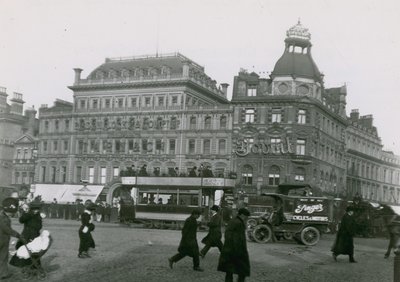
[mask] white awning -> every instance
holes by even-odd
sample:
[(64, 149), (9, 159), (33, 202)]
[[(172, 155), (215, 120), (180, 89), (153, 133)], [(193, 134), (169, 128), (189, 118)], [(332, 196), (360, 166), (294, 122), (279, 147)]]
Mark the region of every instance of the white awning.
[(396, 206), (390, 205), (389, 206), (396, 214), (400, 216), (400, 206)]
[(87, 200), (92, 200), (90, 201), (95, 202), (104, 187), (101, 185), (85, 185), (87, 186), (80, 185), (58, 184), (35, 184), (34, 198), (35, 197), (40, 195), (44, 202), (52, 202), (54, 198), (60, 203), (74, 202), (78, 199), (81, 199), (83, 202)]

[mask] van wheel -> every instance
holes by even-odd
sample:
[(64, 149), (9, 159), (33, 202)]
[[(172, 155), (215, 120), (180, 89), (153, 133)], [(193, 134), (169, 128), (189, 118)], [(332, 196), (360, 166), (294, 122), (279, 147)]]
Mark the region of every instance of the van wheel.
[(283, 234), (283, 238), (286, 240), (292, 240), (293, 238), (293, 233), (288, 232), (284, 232)]
[(320, 239), (320, 231), (316, 228), (312, 226), (307, 226), (309, 227), (306, 227), (301, 231), (300, 236), (301, 241), (304, 245), (311, 246), (316, 245)]
[(267, 225), (261, 224), (262, 225), (257, 225), (253, 230), (253, 235), (252, 233), (254, 240), (258, 243), (266, 243), (270, 241), (272, 237), (272, 232), (271, 228)]

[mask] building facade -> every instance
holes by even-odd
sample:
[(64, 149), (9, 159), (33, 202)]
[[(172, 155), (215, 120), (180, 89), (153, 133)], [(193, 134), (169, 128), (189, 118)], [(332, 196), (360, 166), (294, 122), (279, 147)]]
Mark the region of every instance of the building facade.
[[(23, 184), (30, 185), (33, 181), (34, 163), (32, 159), (28, 162), (30, 162), (29, 166), (19, 166), (20, 162), (15, 163), (15, 154), (20, 151), (19, 157), (25, 156), (28, 157), (28, 151), (35, 146), (34, 137), (37, 133), (38, 125), (38, 119), (36, 119), (36, 112), (34, 108), (29, 108), (23, 111), (23, 107), (24, 103), (22, 94), (14, 92), (9, 104), (7, 100), (8, 95), (6, 88), (0, 86), (0, 180), (2, 186), (20, 186)], [(25, 135), (30, 136), (29, 142), (25, 140), (24, 144), (17, 148), (16, 142), (20, 142)], [(27, 152), (26, 156), (23, 152)], [(24, 175), (24, 180), (21, 179)]]
[(359, 116), (359, 110), (355, 109), (351, 111), (349, 119), (349, 125), (347, 129), (346, 145), (347, 167), (347, 190), (351, 196), (357, 193), (364, 199), (386, 203), (400, 203), (400, 158), (391, 152), (384, 151), (383, 147), (376, 128), (373, 124), (373, 115)]
[(232, 140), (235, 145), (234, 151), (235, 155), (234, 162), (242, 189), (248, 193), (258, 193), (273, 191), (280, 183), (308, 183), (329, 194), (338, 196), (344, 194), (346, 177), (346, 166), (344, 150), (345, 146), (345, 134), (347, 123), (345, 111), (346, 99), (346, 88), (325, 89), (323, 77), (311, 56), (311, 50), (310, 33), (299, 23), (288, 31), (283, 55), (278, 60), (269, 78), (261, 78), (255, 73), (248, 73), (242, 70), (234, 79), (232, 102), (234, 110)]
[(42, 106), (39, 110), (40, 124), (38, 160), (36, 170), (36, 183), (78, 184), (83, 180), (90, 184), (107, 186), (120, 176), (121, 172), (133, 166), (138, 170), (146, 165), (146, 173), (150, 176), (186, 176), (191, 168), (209, 167), (215, 176), (224, 177), (232, 170), (230, 158), (232, 114), (232, 109), (226, 96), (227, 84), (218, 85), (204, 72), (204, 68), (181, 54), (176, 53), (156, 56), (110, 59), (91, 72), (85, 80), (81, 78), (81, 69), (75, 69), (75, 84), (69, 87), (73, 92), (73, 103), (57, 100), (53, 107)]

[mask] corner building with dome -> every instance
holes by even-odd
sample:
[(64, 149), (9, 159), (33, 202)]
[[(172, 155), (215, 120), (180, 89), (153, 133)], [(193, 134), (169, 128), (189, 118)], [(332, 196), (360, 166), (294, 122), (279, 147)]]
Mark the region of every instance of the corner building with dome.
[(345, 111), (346, 103), (346, 87), (342, 86), (335, 89), (325, 89), (324, 84), (324, 78), (313, 59), (311, 53), (312, 46), (310, 33), (299, 23), (287, 31), (283, 53), (276, 63), (269, 78), (261, 78), (255, 73), (249, 73), (242, 70), (234, 79), (232, 102), (234, 107), (232, 139), (235, 154), (234, 165), (240, 173), (242, 187), (248, 187), (255, 193), (272, 192), (278, 184), (287, 183), (295, 184), (304, 182), (316, 187), (329, 194), (338, 196), (344, 192), (346, 180), (345, 135), (348, 122)]

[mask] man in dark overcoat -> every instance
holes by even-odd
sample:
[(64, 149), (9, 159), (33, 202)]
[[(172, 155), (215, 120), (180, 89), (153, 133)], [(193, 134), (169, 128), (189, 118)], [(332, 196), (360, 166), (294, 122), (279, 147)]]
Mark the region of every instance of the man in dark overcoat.
[(342, 218), (338, 232), (333, 246), (331, 250), (332, 251), (332, 255), (335, 261), (337, 261), (337, 256), (342, 254), (349, 256), (349, 263), (355, 263), (354, 256), (354, 246), (353, 237), (356, 231), (356, 225), (355, 221), (353, 217), (354, 209), (352, 206), (346, 207), (346, 212)]
[(200, 252), (200, 255), (203, 259), (211, 247), (217, 247), (221, 253), (223, 245), (221, 240), (222, 236), (221, 227), (222, 219), (219, 213), (220, 207), (215, 205), (211, 207), (210, 211), (212, 214), (210, 221), (208, 223), (209, 231), (207, 235), (203, 238), (201, 242), (206, 245), (204, 247)]
[(198, 271), (204, 271), (200, 266), (199, 253), (199, 249), (197, 241), (197, 226), (198, 228), (197, 220), (200, 216), (200, 210), (193, 210), (191, 214), (185, 221), (184, 226), (182, 230), (182, 237), (178, 249), (178, 253), (172, 257), (168, 259), (169, 263), (169, 266), (172, 270), (173, 264), (177, 262), (186, 256), (193, 257), (193, 270)]
[(91, 233), (95, 228), (95, 226), (92, 222), (92, 214), (95, 209), (96, 209), (96, 205), (92, 203), (87, 203), (84, 212), (80, 215), (81, 221), (81, 225), (78, 232), (80, 240), (78, 256), (80, 258), (88, 258), (92, 257), (88, 254), (89, 248), (95, 248), (95, 243)]
[(10, 216), (16, 213), (18, 209), (18, 199), (12, 198), (7, 198), (2, 201), (2, 207), (0, 207), (0, 279), (6, 279), (12, 276), (12, 273), (9, 271), (8, 266), (9, 244), (11, 236), (15, 237), (20, 238), (20, 234), (16, 231), (11, 228), (11, 223)]
[(247, 219), (250, 213), (246, 208), (240, 208), (236, 217), (231, 220), (225, 230), (225, 241), (219, 259), (218, 270), (226, 273), (225, 281), (229, 282), (233, 281), (233, 274), (238, 274), (238, 282), (245, 281), (245, 277), (250, 276), (250, 263), (247, 249), (246, 234), (246, 225)]

